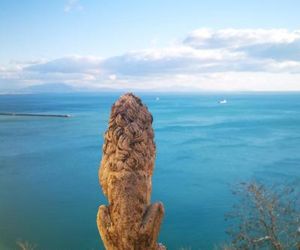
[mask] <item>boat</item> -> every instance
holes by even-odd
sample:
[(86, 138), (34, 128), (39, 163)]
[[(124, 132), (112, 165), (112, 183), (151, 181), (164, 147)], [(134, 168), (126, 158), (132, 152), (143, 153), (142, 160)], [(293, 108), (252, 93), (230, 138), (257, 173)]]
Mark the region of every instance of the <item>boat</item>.
[(225, 99), (221, 100), (219, 100), (218, 103), (221, 104), (226, 104), (227, 102), (227, 100)]

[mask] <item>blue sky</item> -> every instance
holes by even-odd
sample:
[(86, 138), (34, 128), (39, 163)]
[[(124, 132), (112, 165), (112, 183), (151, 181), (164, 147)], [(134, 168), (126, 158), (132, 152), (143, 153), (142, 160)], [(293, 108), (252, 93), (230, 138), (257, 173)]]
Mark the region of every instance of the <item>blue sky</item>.
[(282, 1), (257, 0), (245, 1), (203, 1), (189, 0), (181, 1), (161, 0), (129, 1), (119, 0), (53, 0), (49, 1), (31, 0), (24, 1), (8, 0), (0, 0), (0, 92), (16, 91), (29, 86), (57, 82), (65, 83), (78, 89), (124, 88), (152, 90), (281, 90), (300, 90), (300, 34), (299, 17), (300, 1)]

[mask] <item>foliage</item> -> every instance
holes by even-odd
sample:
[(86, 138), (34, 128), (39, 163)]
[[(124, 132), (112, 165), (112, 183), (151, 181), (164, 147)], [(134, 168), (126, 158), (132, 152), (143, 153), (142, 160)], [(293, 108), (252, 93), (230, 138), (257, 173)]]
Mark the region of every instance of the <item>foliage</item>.
[(225, 217), (232, 224), (227, 232), (231, 239), (230, 244), (222, 249), (240, 249), (247, 250), (266, 249), (275, 250), (300, 249), (300, 225), (299, 196), (294, 189), (283, 186), (274, 186), (270, 188), (258, 183), (241, 183), (233, 193), (238, 197), (239, 203), (234, 207), (233, 211)]

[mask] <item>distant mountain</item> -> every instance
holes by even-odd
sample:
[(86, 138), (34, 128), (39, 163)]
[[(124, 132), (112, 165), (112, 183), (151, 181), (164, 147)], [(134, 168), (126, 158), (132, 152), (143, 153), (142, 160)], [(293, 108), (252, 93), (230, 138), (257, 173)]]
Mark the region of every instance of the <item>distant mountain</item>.
[(47, 83), (49, 84), (32, 85), (34, 86), (27, 87), (21, 90), (22, 93), (68, 93), (75, 92), (74, 88), (72, 86), (62, 83)]

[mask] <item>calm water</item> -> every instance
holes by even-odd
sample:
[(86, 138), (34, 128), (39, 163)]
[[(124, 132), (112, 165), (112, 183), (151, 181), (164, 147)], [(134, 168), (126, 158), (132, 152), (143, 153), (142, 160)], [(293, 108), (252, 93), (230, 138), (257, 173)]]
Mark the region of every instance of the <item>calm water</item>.
[[(169, 95), (163, 94), (141, 95), (154, 117), (154, 125), (157, 147), (157, 157), (153, 180), (153, 201), (160, 200), (164, 202), (166, 214), (159, 239), (171, 249), (190, 247), (194, 249), (209, 249), (226, 238), (225, 229), (224, 213), (230, 210), (234, 200), (230, 192), (230, 185), (246, 180), (253, 179), (270, 182), (287, 181), (299, 186), (300, 180), (300, 94), (223, 94), (200, 95)], [(0, 117), (0, 249), (15, 249), (17, 240), (21, 239), (37, 244), (39, 249), (103, 249), (95, 223), (97, 207), (106, 202), (98, 183), (97, 171), (101, 155), (102, 137), (107, 125), (111, 105), (117, 98), (117, 94), (82, 95), (21, 95), (0, 96), (0, 111), (51, 113), (65, 113), (74, 115), (71, 119), (28, 117)], [(223, 97), (229, 102), (223, 106), (216, 102)], [(161, 97), (159, 101), (155, 101), (157, 96)]]

